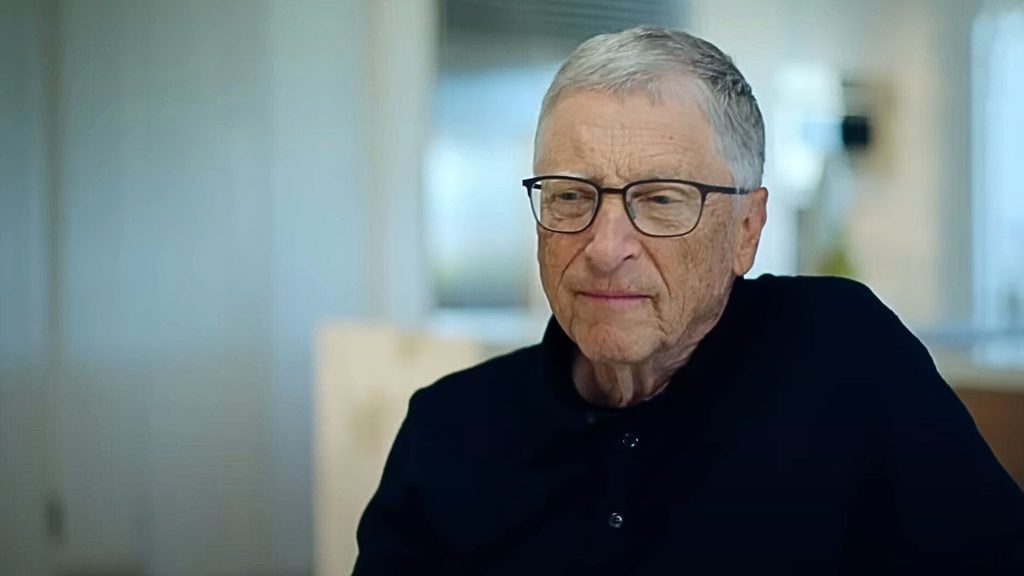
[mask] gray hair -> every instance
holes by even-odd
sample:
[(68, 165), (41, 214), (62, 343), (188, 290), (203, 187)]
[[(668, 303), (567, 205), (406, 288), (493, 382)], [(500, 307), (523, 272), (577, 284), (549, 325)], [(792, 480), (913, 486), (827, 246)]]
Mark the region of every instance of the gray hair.
[(544, 119), (562, 95), (571, 90), (584, 89), (597, 90), (620, 95), (642, 90), (656, 100), (661, 99), (661, 83), (673, 75), (696, 79), (697, 86), (704, 95), (701, 104), (715, 136), (717, 150), (728, 166), (736, 187), (750, 191), (761, 185), (764, 161), (764, 121), (751, 88), (730, 57), (709, 42), (684, 32), (649, 26), (640, 26), (616, 33), (599, 35), (591, 38), (576, 48), (559, 69), (546, 93), (542, 104), (539, 123)]

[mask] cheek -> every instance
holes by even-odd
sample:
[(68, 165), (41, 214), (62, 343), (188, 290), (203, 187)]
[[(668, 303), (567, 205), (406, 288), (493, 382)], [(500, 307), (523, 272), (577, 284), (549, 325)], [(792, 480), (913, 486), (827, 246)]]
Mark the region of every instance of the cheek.
[(727, 200), (705, 207), (705, 212), (700, 226), (691, 236), (696, 246), (692, 252), (695, 258), (694, 265), (706, 272), (716, 271), (721, 272), (732, 267), (733, 247), (735, 222), (732, 216), (732, 202)]
[(572, 247), (561, 237), (555, 236), (548, 232), (540, 231), (538, 235), (537, 261), (543, 287), (552, 305), (556, 305), (557, 289), (568, 265), (572, 257)]
[(669, 295), (670, 309), (673, 316), (685, 315), (700, 298), (701, 286), (709, 272), (709, 256), (706, 244), (688, 239), (685, 245), (676, 251), (671, 262), (666, 262), (666, 258), (660, 259), (666, 263), (659, 267), (664, 271), (664, 280), (667, 285)]
[(731, 281), (732, 267), (731, 253), (728, 242), (728, 229), (715, 219), (718, 225), (696, 230), (689, 235), (679, 240), (680, 244), (659, 255), (660, 265), (669, 295), (668, 302), (663, 313), (674, 324), (680, 324), (684, 327), (703, 314), (705, 310)]

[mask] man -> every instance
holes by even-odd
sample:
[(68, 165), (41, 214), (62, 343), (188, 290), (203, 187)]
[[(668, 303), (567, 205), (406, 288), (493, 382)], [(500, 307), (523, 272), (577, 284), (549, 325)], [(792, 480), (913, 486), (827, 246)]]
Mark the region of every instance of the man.
[(848, 280), (743, 276), (753, 263), (766, 213), (767, 192), (761, 185), (764, 143), (763, 120), (749, 86), (729, 58), (708, 42), (680, 32), (645, 27), (593, 38), (579, 47), (560, 68), (544, 100), (536, 135), (534, 177), (524, 181), (538, 226), (540, 276), (554, 316), (540, 343), (442, 379), (414, 395), (377, 490), (360, 523), (356, 574), (1024, 574), (1024, 496), (986, 447), (964, 408), (936, 371), (925, 349), (866, 288)]

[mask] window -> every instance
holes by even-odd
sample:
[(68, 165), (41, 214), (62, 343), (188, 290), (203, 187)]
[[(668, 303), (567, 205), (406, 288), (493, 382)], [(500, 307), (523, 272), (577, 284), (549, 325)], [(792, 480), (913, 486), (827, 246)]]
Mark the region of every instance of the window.
[(670, 0), (637, 0), (626, 4), (615, 0), (525, 0), (514, 2), (484, 0), (443, 0), (439, 69), (433, 97), (432, 125), (426, 153), (425, 196), (426, 251), (433, 303), (433, 328), (503, 346), (524, 344), (538, 340), (549, 314), (537, 271), (534, 222), (521, 180), (532, 175), (533, 136), (542, 98), (559, 65), (580, 42), (598, 33), (624, 29), (644, 22), (681, 27), (686, 3)]
[(974, 102), (974, 134), (973, 295), (974, 318), (979, 330), (998, 335), (984, 346), (982, 353), (988, 361), (1024, 360), (1024, 214), (1024, 180), (1019, 169), (1024, 156), (1024, 52), (1024, 2), (987, 9), (977, 18), (973, 32)]

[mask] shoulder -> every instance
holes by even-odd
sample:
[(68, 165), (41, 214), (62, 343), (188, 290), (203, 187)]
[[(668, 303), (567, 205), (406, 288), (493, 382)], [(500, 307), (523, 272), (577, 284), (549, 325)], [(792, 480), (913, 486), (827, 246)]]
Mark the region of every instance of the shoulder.
[(887, 312), (888, 310), (878, 297), (865, 285), (855, 280), (844, 278), (820, 276), (777, 276), (766, 274), (755, 279), (746, 281), (757, 299), (766, 300), (789, 311), (822, 312), (829, 311), (839, 313), (850, 311), (860, 311), (873, 310), (877, 312)]
[(791, 353), (801, 351), (813, 364), (842, 370), (846, 378), (876, 381), (898, 374), (904, 377), (909, 373), (935, 372), (930, 353), (911, 331), (866, 285), (853, 280), (831, 277), (781, 277), (766, 275), (748, 282), (749, 301), (767, 326), (773, 339)]
[(746, 283), (751, 302), (768, 321), (786, 326), (788, 331), (834, 342), (857, 343), (856, 349), (891, 337), (900, 338), (912, 337), (897, 315), (882, 302), (869, 287), (857, 281), (839, 277), (781, 276), (764, 275)]

